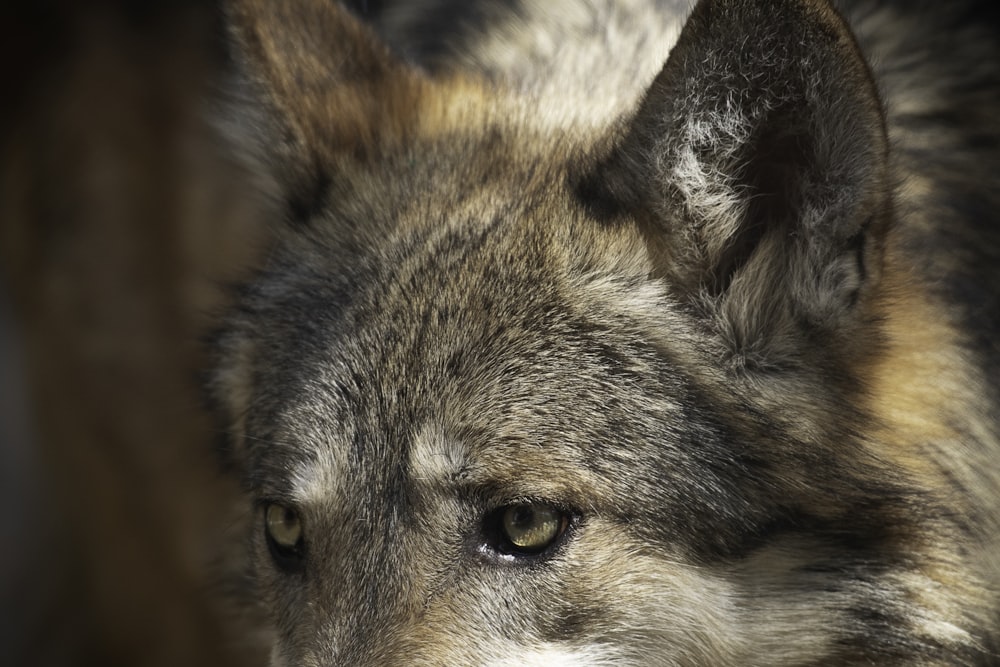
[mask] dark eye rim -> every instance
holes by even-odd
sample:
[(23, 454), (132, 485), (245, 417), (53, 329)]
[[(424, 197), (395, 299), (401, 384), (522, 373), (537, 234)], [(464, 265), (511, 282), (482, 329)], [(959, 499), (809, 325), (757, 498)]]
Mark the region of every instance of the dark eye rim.
[[(481, 526), (481, 537), (478, 551), (491, 560), (514, 564), (531, 564), (541, 562), (555, 556), (571, 538), (581, 522), (581, 514), (560, 503), (538, 498), (517, 498), (493, 507), (483, 515)], [(503, 529), (503, 517), (508, 510), (519, 505), (543, 505), (556, 511), (561, 516), (561, 525), (557, 534), (550, 542), (538, 549), (527, 549), (517, 546), (507, 538)]]
[(306, 553), (306, 543), (303, 536), (300, 536), (294, 546), (288, 547), (278, 543), (271, 534), (267, 522), (267, 510), (272, 506), (278, 506), (287, 510), (289, 509), (301, 518), (301, 514), (297, 509), (285, 502), (270, 500), (264, 500), (259, 502), (262, 529), (269, 552), (277, 567), (281, 570), (288, 573), (298, 573), (304, 569)]

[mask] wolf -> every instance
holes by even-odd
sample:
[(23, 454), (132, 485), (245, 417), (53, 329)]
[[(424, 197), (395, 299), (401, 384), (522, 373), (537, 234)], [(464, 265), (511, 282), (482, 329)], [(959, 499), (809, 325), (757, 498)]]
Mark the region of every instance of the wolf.
[(995, 28), (975, 19), (971, 2), (794, 0), (515, 0), (389, 2), (352, 9), (327, 0), (233, 0), (226, 9), (235, 72), (224, 121), (243, 158), (255, 164), (280, 237), (239, 295), (213, 343), (217, 361), (208, 385), (228, 435), (224, 456), (249, 496), (239, 573), (247, 597), (268, 616), (272, 665), (589, 665), (593, 666), (1000, 665), (1000, 56)]

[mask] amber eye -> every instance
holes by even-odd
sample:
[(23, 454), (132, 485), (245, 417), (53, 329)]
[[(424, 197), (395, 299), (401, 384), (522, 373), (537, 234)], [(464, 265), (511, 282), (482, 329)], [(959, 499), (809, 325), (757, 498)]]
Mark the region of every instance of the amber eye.
[(543, 502), (521, 502), (501, 508), (496, 515), (497, 549), (503, 553), (524, 556), (540, 554), (552, 546), (565, 531), (569, 524), (569, 516), (560, 509)]
[(294, 570), (301, 567), (304, 549), (302, 524), (299, 515), (294, 509), (272, 502), (265, 507), (265, 531), (269, 548), (276, 562), (284, 570)]

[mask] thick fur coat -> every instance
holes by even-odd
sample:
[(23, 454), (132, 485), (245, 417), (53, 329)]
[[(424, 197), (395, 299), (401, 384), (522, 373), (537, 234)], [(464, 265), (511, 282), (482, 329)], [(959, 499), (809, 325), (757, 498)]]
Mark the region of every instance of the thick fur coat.
[(284, 235), (217, 337), (218, 364), (211, 386), (231, 437), (227, 455), (253, 499), (243, 576), (272, 619), (274, 665), (1000, 665), (1000, 352), (995, 341), (1000, 321), (1000, 63), (995, 32), (970, 20), (964, 3), (849, 3), (835, 8), (823, 0), (701, 0), (695, 4), (653, 0), (386, 4), (364, 20), (329, 1), (234, 0), (228, 13), (240, 74), (227, 127), (259, 169)]

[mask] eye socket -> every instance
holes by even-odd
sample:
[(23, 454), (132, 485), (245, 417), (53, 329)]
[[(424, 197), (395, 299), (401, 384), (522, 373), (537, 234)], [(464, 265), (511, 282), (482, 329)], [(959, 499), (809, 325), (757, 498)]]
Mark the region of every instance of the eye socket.
[(287, 571), (293, 571), (301, 568), (304, 551), (303, 529), (300, 517), (294, 509), (275, 503), (268, 503), (265, 508), (264, 516), (265, 522), (265, 533), (270, 552), (278, 566)]
[(571, 520), (568, 513), (548, 503), (537, 501), (527, 501), (512, 504), (499, 508), (488, 516), (486, 522), (486, 531), (492, 548), (503, 555), (514, 556), (536, 556), (542, 554), (552, 547), (566, 531)]

